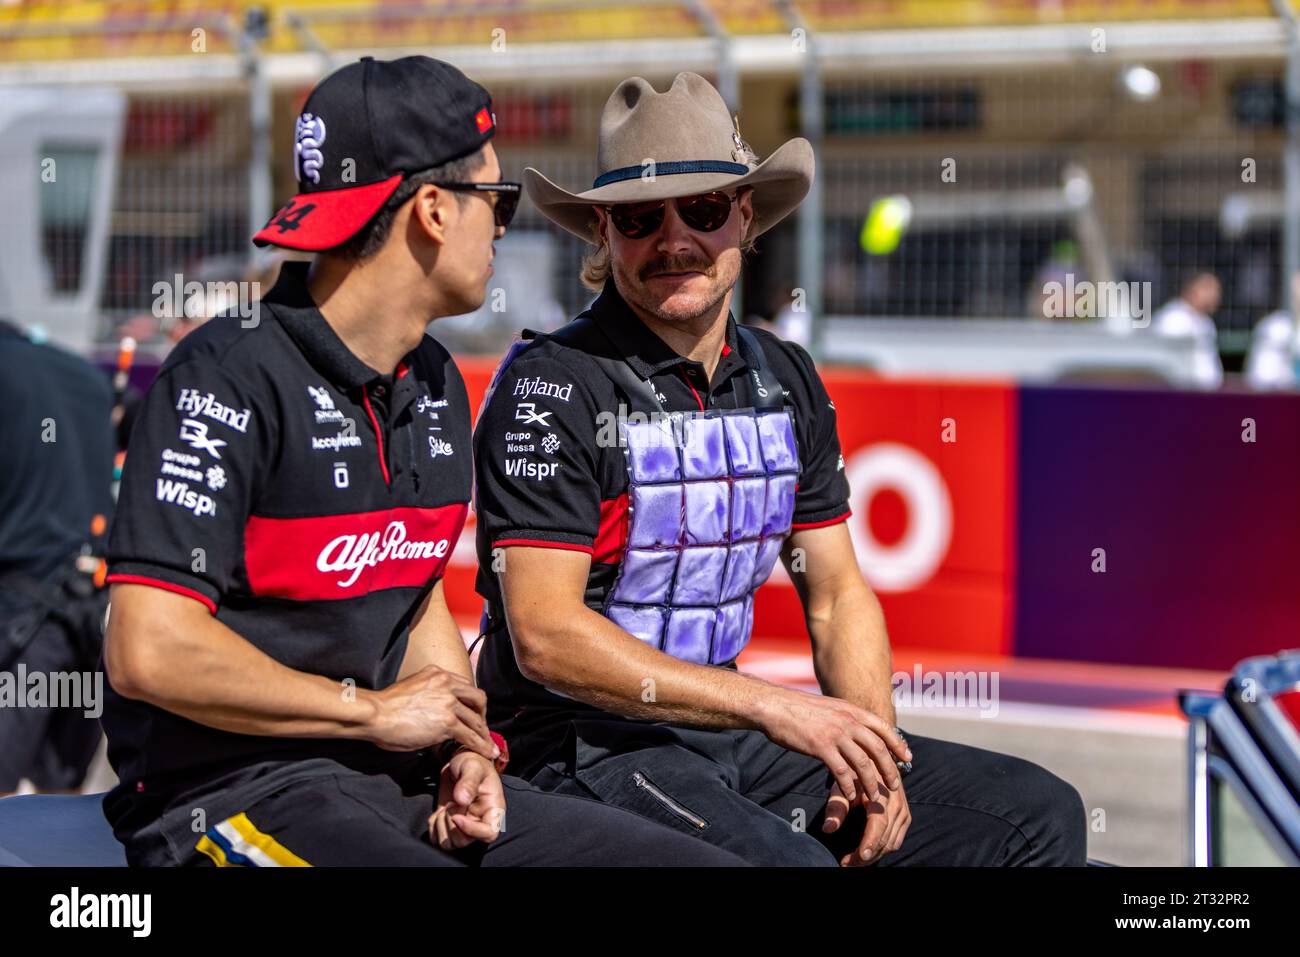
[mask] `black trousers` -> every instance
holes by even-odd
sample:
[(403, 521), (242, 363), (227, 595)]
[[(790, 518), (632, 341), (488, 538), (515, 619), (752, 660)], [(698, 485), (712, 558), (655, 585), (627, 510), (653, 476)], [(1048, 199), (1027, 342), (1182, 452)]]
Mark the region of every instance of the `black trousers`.
[[(0, 707), (0, 794), (16, 790), (22, 778), (28, 778), (39, 791), (75, 790), (82, 785), (103, 733), (97, 717), (87, 716), (88, 707)], [(100, 637), (95, 615), (103, 612), (103, 601), (88, 600), (86, 614), (69, 617), (45, 614), (44, 609), (12, 600), (4, 601), (0, 616), (0, 635), (22, 636), (19, 650), (11, 652), (7, 641), (0, 637), (0, 670), (16, 675), (20, 663), (29, 675), (42, 672), (48, 681), (51, 674), (63, 672), (97, 673)]]
[(502, 777), (507, 805), (500, 835), (492, 844), (477, 843), (455, 852), (445, 852), (428, 842), (428, 818), (433, 812), (440, 768), (423, 752), (387, 764), (383, 771), (363, 770), (323, 758), (262, 763), (203, 783), (151, 809), (150, 795), (119, 789), (106, 798), (105, 809), (132, 866), (391, 866), (436, 867), (483, 866), (745, 866), (736, 856), (620, 809), (577, 797), (545, 793), (512, 776)]
[[(525, 761), (532, 784), (549, 792), (594, 797), (730, 851), (754, 865), (836, 866), (841, 858), (855, 850), (864, 830), (864, 811), (856, 807), (835, 835), (820, 832), (833, 781), (821, 761), (780, 747), (758, 731), (716, 731), (601, 718), (565, 721), (539, 768), (537, 760)], [(1081, 797), (1072, 786), (1038, 766), (1015, 757), (924, 737), (906, 735), (914, 757), (914, 770), (902, 780), (913, 819), (900, 850), (883, 856), (878, 865), (1000, 866), (1004, 865), (1083, 866), (1086, 861), (1086, 817)]]

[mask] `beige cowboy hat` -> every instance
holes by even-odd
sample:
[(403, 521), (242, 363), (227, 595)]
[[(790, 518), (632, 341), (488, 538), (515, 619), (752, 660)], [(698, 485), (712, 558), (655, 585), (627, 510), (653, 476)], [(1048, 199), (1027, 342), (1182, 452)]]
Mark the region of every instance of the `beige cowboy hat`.
[(789, 139), (762, 163), (746, 162), (753, 154), (741, 138), (723, 98), (708, 81), (696, 73), (679, 72), (668, 91), (660, 94), (646, 79), (634, 76), (620, 83), (607, 102), (601, 114), (597, 156), (597, 176), (592, 188), (577, 195), (565, 190), (531, 167), (523, 171), (527, 193), (543, 215), (564, 229), (590, 242), (594, 240), (595, 206), (679, 197), (743, 186), (753, 186), (754, 221), (749, 233), (750, 239), (771, 228), (799, 205), (813, 183), (814, 158), (810, 143), (802, 138)]

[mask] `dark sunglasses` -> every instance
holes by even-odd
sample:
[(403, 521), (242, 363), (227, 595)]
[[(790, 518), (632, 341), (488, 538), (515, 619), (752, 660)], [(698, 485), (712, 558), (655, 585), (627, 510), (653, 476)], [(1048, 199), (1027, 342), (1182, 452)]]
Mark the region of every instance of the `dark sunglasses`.
[(468, 182), (436, 182), (432, 185), (454, 191), (483, 192), (492, 194), (492, 204), (496, 226), (500, 228), (508, 227), (518, 207), (521, 194), (521, 184), (517, 182), (484, 183)]
[[(714, 232), (726, 223), (731, 213), (731, 206), (738, 198), (718, 191), (674, 199), (678, 214), (684, 223), (693, 230), (701, 232)], [(642, 239), (656, 232), (664, 223), (667, 199), (640, 203), (619, 204), (606, 207), (610, 218), (619, 233), (630, 239)]]

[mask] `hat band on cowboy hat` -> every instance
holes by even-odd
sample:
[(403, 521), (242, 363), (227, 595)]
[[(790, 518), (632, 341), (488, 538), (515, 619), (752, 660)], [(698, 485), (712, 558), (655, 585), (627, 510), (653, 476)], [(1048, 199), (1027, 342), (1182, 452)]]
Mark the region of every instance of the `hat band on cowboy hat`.
[(631, 77), (618, 85), (603, 108), (598, 136), (597, 173), (591, 189), (577, 194), (564, 189), (533, 168), (526, 168), (523, 179), (529, 196), (542, 215), (588, 242), (597, 242), (595, 207), (666, 199), (752, 186), (753, 218), (747, 238), (754, 238), (774, 226), (797, 207), (812, 185), (815, 163), (811, 145), (803, 138), (789, 139), (760, 164), (733, 126), (731, 114), (718, 91), (698, 73), (679, 72), (668, 91), (660, 93), (642, 77)]
[[(750, 167), (744, 164), (720, 161), (697, 160), (672, 162), (657, 164), (653, 167), (653, 175), (667, 175), (708, 172), (731, 173), (737, 175), (745, 175), (750, 171)], [(647, 166), (639, 165), (615, 170), (599, 175), (592, 184), (594, 189), (613, 183), (641, 177), (646, 174)]]

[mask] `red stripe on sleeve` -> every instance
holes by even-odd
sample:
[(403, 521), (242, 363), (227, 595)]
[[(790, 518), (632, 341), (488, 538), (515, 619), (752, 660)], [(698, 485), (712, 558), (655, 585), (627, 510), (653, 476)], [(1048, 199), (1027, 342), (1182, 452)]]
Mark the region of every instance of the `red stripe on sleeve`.
[(204, 605), (215, 616), (217, 609), (216, 603), (201, 593), (187, 587), (160, 580), (142, 576), (126, 574), (112, 574), (106, 577), (106, 584), (118, 583), (143, 585), (157, 588), (193, 599)]
[(592, 554), (592, 547), (570, 543), (544, 540), (522, 539), (502, 539), (493, 542), (492, 548), (514, 546), (537, 547), (577, 551)]
[(850, 510), (837, 517), (818, 522), (808, 523), (800, 523), (792, 524), (792, 529), (799, 530), (824, 527), (840, 523), (845, 521), (853, 514)]

